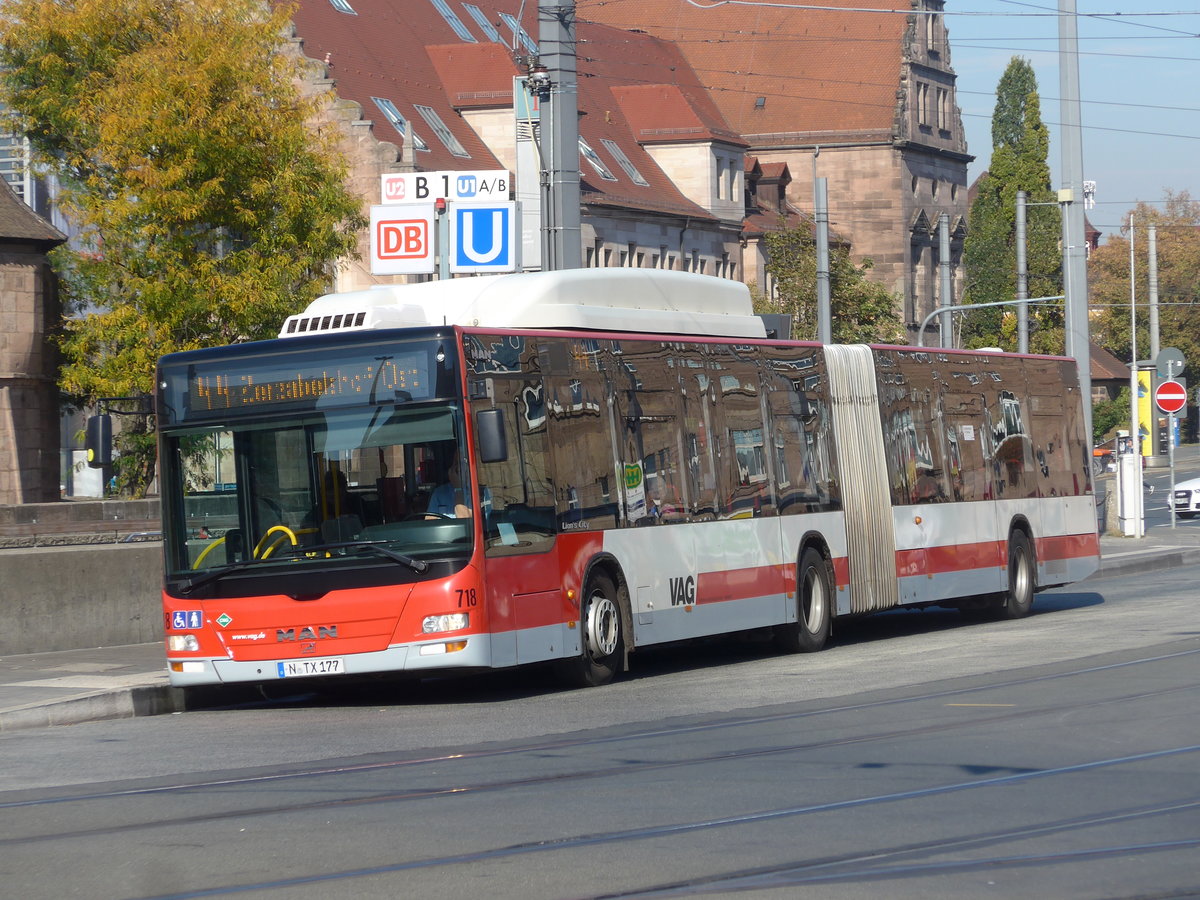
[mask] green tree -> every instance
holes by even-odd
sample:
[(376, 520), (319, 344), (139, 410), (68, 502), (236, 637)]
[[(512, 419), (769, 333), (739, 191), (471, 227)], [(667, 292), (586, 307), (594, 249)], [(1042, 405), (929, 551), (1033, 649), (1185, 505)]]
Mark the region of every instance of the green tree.
[[(831, 327), (833, 342), (838, 343), (878, 342), (885, 343), (902, 343), (904, 332), (898, 310), (899, 299), (866, 276), (873, 264), (868, 258), (860, 265), (854, 264), (844, 246), (831, 246), (830, 251)], [(793, 337), (799, 339), (817, 339), (817, 260), (815, 240), (806, 229), (784, 227), (778, 231), (767, 233), (764, 239), (768, 254), (767, 268), (774, 280), (776, 297), (758, 296), (754, 305), (758, 313), (785, 313), (793, 316)]]
[(1093, 405), (1093, 442), (1098, 445), (1105, 441), (1119, 428), (1128, 428), (1130, 423), (1130, 393), (1128, 387), (1123, 387), (1117, 397), (1110, 400), (1102, 401)]
[[(1060, 214), (1051, 188), (1048, 162), (1049, 136), (1041, 117), (1035, 74), (1027, 60), (1013, 58), (999, 82), (992, 127), (993, 149), (988, 171), (978, 180), (976, 201), (971, 206), (968, 235), (964, 243), (964, 305), (1010, 300), (1016, 298), (1016, 201), (1019, 190), (1028, 193), (1026, 253), (1029, 297), (1061, 296)], [(998, 307), (963, 314), (963, 345), (970, 347), (998, 346), (1013, 351), (1018, 345), (1016, 308)], [(1034, 352), (1063, 353), (1063, 305), (1059, 302), (1030, 305), (1030, 349)]]
[[(1185, 374), (1191, 384), (1200, 383), (1200, 202), (1193, 200), (1188, 192), (1167, 191), (1159, 207), (1141, 202), (1132, 212), (1135, 231), (1134, 249), (1135, 287), (1134, 298), (1137, 314), (1137, 343), (1139, 359), (1150, 356), (1148, 225), (1156, 225), (1160, 346), (1181, 349), (1187, 363)], [(1088, 262), (1089, 306), (1092, 313), (1091, 327), (1092, 339), (1127, 363), (1132, 355), (1129, 233), (1127, 213), (1121, 235), (1113, 235), (1090, 255)]]
[[(302, 62), (283, 45), (293, 6), (249, 0), (11, 0), (5, 5), (0, 43), (0, 96), (30, 140), (38, 162), (61, 179), (60, 208), (82, 233), (54, 255), (67, 313), (61, 332), (61, 389), (76, 406), (92, 405), (97, 398), (151, 394), (155, 360), (163, 353), (273, 336), (282, 320), (325, 290), (334, 261), (355, 251), (355, 231), (363, 227), (359, 200), (345, 189), (346, 166), (328, 136), (308, 126), (319, 101), (301, 95)], [(142, 497), (155, 472), (151, 421), (125, 416), (118, 476), (124, 492)]]

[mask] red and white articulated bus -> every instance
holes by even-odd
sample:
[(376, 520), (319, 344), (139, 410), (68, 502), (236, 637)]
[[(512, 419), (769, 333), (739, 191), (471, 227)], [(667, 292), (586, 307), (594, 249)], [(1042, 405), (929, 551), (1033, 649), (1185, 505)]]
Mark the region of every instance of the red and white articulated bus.
[(594, 269), (470, 278), (325, 296), (286, 322), (279, 339), (169, 355), (159, 362), (157, 396), (166, 569), (164, 601), (169, 677), (179, 686), (390, 672), (474, 671), (551, 661), (575, 684), (606, 683), (644, 646), (735, 632), (767, 629), (785, 650), (819, 651), (837, 619), (900, 607), (951, 606), (973, 615), (1024, 616), (1039, 589), (1083, 579), (1098, 567), (1096, 520), (1080, 390), (1072, 359), (887, 346), (832, 345), (768, 339), (743, 284), (699, 275), (640, 269)]

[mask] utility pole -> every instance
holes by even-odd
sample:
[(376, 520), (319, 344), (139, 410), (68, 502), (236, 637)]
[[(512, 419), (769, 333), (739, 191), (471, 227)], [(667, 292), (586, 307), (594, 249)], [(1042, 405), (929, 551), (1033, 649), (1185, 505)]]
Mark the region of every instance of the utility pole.
[(832, 344), (831, 321), (831, 298), (827, 182), (827, 178), (814, 178), (814, 204), (815, 208), (817, 265), (816, 278), (817, 300), (817, 340), (823, 344)]
[(1075, 0), (1059, 0), (1060, 121), (1061, 125), (1063, 189), (1058, 198), (1063, 202), (1064, 264), (1065, 322), (1066, 355), (1076, 359), (1083, 404), (1085, 432), (1090, 450), (1092, 437), (1090, 350), (1088, 318), (1088, 295), (1084, 217), (1084, 196), (1077, 25)]
[[(1026, 300), (1028, 296), (1028, 273), (1026, 245), (1027, 241), (1027, 192), (1018, 190), (1016, 198), (1016, 300)], [(1029, 353), (1029, 321), (1027, 304), (1021, 303), (1017, 305), (1018, 338), (1018, 352), (1024, 354)]]
[(538, 9), (540, 61), (550, 82), (547, 101), (542, 111), (547, 123), (542, 139), (549, 145), (548, 153), (543, 153), (548, 167), (543, 174), (543, 255), (542, 268), (548, 271), (582, 267), (579, 153), (575, 19), (575, 0), (539, 0)]
[[(938, 229), (939, 239), (939, 267), (941, 291), (941, 305), (948, 307), (953, 306), (953, 295), (950, 250), (949, 215), (944, 212), (939, 215)], [(953, 347), (953, 326), (951, 312), (945, 312), (942, 317), (940, 328), (940, 347), (948, 349)]]
[(1149, 316), (1150, 350), (1149, 359), (1157, 359), (1160, 351), (1158, 279), (1156, 224), (1149, 224), (1147, 229), (1148, 245), (1148, 300)]

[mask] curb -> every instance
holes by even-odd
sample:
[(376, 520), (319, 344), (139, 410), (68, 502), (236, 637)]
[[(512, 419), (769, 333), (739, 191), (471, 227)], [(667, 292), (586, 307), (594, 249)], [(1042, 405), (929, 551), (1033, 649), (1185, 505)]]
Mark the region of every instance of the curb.
[(47, 703), (39, 703), (0, 711), (0, 735), (23, 729), (76, 724), (113, 719), (159, 715), (181, 712), (186, 708), (184, 690), (165, 685), (138, 686), (109, 691), (101, 691)]
[(1130, 575), (1193, 564), (1200, 563), (1200, 549), (1173, 549), (1171, 550), (1147, 551), (1136, 558), (1117, 560), (1106, 563), (1102, 560), (1100, 569), (1084, 581), (1099, 577)]

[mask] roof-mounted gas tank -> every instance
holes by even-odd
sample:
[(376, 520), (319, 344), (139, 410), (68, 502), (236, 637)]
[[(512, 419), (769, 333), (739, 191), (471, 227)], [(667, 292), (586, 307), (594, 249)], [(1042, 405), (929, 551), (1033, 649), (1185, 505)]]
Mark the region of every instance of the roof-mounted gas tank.
[(367, 290), (325, 295), (314, 300), (303, 313), (286, 319), (280, 337), (317, 333), (448, 324), (492, 328), (561, 329), (765, 338), (763, 322), (753, 313), (749, 289), (741, 282), (684, 272), (629, 268), (586, 269), (468, 277), (406, 285), (381, 286)]

